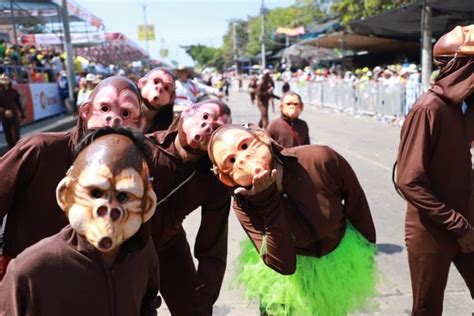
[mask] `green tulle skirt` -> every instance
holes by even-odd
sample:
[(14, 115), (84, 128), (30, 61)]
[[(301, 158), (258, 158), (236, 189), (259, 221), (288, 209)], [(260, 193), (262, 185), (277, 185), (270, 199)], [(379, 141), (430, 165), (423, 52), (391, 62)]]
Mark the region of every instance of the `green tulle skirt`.
[(265, 265), (250, 240), (246, 240), (241, 243), (241, 252), (234, 284), (244, 288), (246, 299), (260, 299), (260, 309), (271, 315), (313, 316), (320, 315), (327, 316), (345, 315), (351, 312), (373, 310), (378, 305), (370, 298), (376, 295), (376, 285), (377, 271), (374, 258), (376, 250), (375, 245), (371, 244), (348, 223), (345, 235), (336, 249), (330, 253), (320, 258), (297, 255), (297, 265), (296, 272), (290, 276), (281, 275)]

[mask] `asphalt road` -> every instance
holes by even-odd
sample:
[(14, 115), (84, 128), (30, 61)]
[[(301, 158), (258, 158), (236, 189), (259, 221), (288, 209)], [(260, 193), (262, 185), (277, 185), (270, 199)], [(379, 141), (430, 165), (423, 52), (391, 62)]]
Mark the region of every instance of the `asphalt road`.
[[(380, 270), (379, 295), (376, 299), (379, 305), (378, 310), (362, 315), (410, 315), (412, 297), (404, 235), (405, 202), (395, 193), (391, 180), (391, 170), (396, 157), (400, 128), (366, 117), (351, 116), (326, 109), (319, 109), (307, 105), (301, 117), (309, 124), (312, 143), (329, 145), (346, 158), (354, 169), (366, 193), (373, 215), (377, 231), (378, 247), (377, 261)], [(229, 315), (242, 316), (259, 315), (257, 302), (249, 303), (245, 302), (240, 291), (233, 289), (230, 285), (234, 270), (233, 262), (239, 253), (239, 241), (247, 238), (232, 211), (230, 216), (228, 265), (220, 296), (214, 307), (214, 315), (219, 316)], [(453, 265), (444, 300), (444, 315), (472, 315), (474, 308), (467, 288)], [(228, 102), (232, 110), (234, 123), (257, 122), (259, 117), (258, 111), (255, 105), (251, 105), (247, 94), (232, 91)], [(200, 220), (199, 213), (197, 209), (185, 221), (185, 228), (188, 233), (188, 239), (192, 247)], [(170, 315), (165, 306), (159, 309), (159, 315)], [(280, 113), (273, 113), (269, 110), (271, 118), (277, 117)], [(276, 112), (279, 106), (275, 104)]]

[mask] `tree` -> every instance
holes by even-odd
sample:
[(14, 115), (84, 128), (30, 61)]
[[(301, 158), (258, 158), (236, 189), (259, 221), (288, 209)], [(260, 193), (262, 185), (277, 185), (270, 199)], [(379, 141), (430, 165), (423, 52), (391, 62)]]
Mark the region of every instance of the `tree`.
[(410, 0), (363, 0), (359, 1), (347, 0), (341, 0), (334, 5), (332, 9), (334, 13), (341, 17), (342, 24), (346, 24), (350, 21), (377, 14), (382, 13), (389, 10), (394, 9), (402, 5), (407, 4), (411, 2)]
[(206, 46), (201, 44), (196, 44), (198, 45), (182, 46), (182, 47), (189, 56), (201, 67), (209, 66), (210, 67), (214, 67), (218, 69), (218, 70), (222, 70), (224, 64), (222, 48), (215, 48)]

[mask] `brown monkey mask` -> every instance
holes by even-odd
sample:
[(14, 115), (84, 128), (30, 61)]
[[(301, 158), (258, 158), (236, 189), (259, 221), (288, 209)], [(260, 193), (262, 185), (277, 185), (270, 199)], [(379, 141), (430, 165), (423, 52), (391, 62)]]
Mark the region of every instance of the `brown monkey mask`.
[(271, 151), (271, 140), (263, 130), (246, 128), (238, 125), (226, 125), (215, 131), (209, 142), (209, 156), (214, 165), (214, 169), (218, 175), (221, 182), (230, 187), (251, 187), (254, 176), (264, 171), (272, 171), (273, 155)]
[(216, 100), (208, 100), (187, 106), (185, 110), (182, 112), (178, 128), (178, 135), (180, 143), (185, 150), (192, 152), (206, 153), (207, 151), (209, 139), (214, 131), (222, 125), (231, 123), (231, 110), (224, 102)]
[(72, 228), (80, 235), (84, 236), (91, 244), (101, 252), (110, 252), (118, 247), (137, 232), (142, 224), (149, 220), (155, 212), (156, 198), (149, 177), (149, 172), (147, 164), (143, 155), (130, 138), (126, 136), (117, 134), (109, 134), (96, 139), (81, 151), (64, 179), (59, 183), (56, 193), (58, 203), (67, 215)]
[(141, 97), (137, 86), (128, 78), (121, 76), (113, 76), (103, 80), (95, 87), (90, 96), (79, 108), (79, 114), (86, 130), (90, 130), (105, 127), (113, 127), (122, 126), (136, 128), (143, 131), (145, 127), (146, 121), (141, 108)]
[(291, 120), (294, 120), (298, 118), (302, 111), (304, 106), (299, 96), (295, 93), (287, 93), (282, 97), (281, 101), (280, 108), (282, 116), (283, 116)]
[(162, 106), (172, 104), (175, 98), (175, 79), (171, 72), (170, 72), (164, 68), (155, 68), (149, 72), (143, 77), (139, 79), (138, 86), (145, 105), (148, 109), (157, 110)]

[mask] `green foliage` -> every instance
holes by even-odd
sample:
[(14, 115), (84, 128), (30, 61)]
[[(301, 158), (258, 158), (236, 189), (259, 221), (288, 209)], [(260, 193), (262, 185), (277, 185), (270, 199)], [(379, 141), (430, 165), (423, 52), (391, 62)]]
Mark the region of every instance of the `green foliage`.
[(214, 67), (222, 71), (224, 64), (223, 56), (223, 52), (222, 48), (215, 48), (206, 46), (204, 45), (199, 44), (193, 45), (183, 47), (188, 55), (201, 67), (207, 66)]
[(334, 5), (332, 9), (335, 14), (341, 17), (342, 24), (346, 24), (350, 21), (377, 14), (382, 13), (389, 10), (394, 9), (402, 5), (407, 4), (411, 2), (410, 0), (362, 0), (358, 1), (350, 0), (341, 0)]

